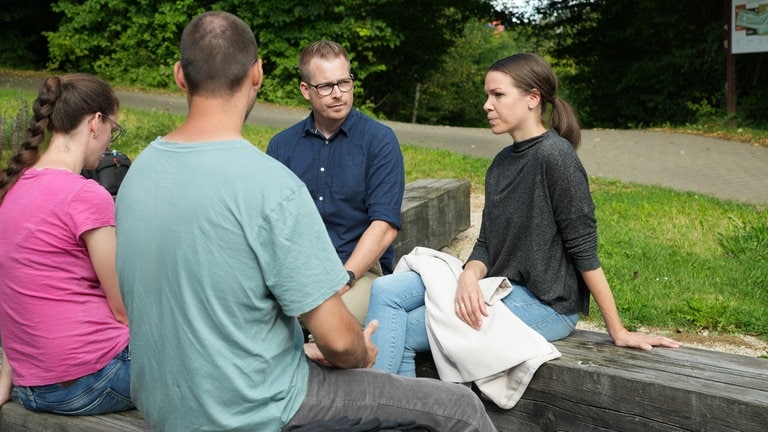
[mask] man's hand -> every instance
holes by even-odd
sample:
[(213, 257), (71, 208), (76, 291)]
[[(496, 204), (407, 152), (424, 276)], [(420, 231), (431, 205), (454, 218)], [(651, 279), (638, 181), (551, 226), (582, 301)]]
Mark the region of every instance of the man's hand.
[(305, 355), (312, 360), (318, 363), (328, 367), (333, 365), (327, 360), (318, 347), (316, 343), (312, 342), (313, 343), (305, 343), (304, 346)]
[(366, 367), (371, 368), (374, 364), (378, 353), (378, 349), (376, 345), (372, 342), (371, 337), (377, 329), (379, 324), (377, 320), (373, 320), (367, 325), (363, 331), (367, 353), (367, 362)]
[[(322, 357), (334, 366), (342, 368), (365, 368), (371, 361), (371, 348), (375, 358), (376, 348), (370, 342), (370, 335), (375, 331), (376, 325), (368, 327), (368, 341), (357, 320), (349, 311), (342, 301), (340, 295), (336, 293), (314, 309), (302, 314), (302, 319), (307, 329), (315, 338), (316, 347), (320, 352)], [(319, 358), (317, 354), (312, 352), (314, 348), (310, 347), (310, 355)]]
[[(374, 320), (366, 326), (363, 332), (367, 355), (366, 368), (371, 368), (375, 362), (378, 351), (377, 346), (371, 341), (371, 337), (378, 327), (378, 321)], [(311, 343), (305, 343), (304, 348), (305, 354), (312, 360), (326, 367), (331, 367), (334, 365), (327, 360), (315, 342)]]

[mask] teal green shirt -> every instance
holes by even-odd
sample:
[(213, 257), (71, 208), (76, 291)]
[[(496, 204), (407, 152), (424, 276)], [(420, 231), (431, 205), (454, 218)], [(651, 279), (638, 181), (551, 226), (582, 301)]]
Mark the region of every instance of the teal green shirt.
[(220, 430), (268, 431), (279, 429), (297, 412), (306, 392), (308, 373), (303, 350), (303, 339), (296, 315), (312, 310), (337, 291), (348, 277), (329, 239), (320, 217), (303, 183), (285, 167), (243, 140), (180, 144), (157, 139), (137, 157), (123, 183), (117, 199), (117, 263), (121, 289), (130, 320), (132, 360), (132, 397), (153, 429), (165, 431)]

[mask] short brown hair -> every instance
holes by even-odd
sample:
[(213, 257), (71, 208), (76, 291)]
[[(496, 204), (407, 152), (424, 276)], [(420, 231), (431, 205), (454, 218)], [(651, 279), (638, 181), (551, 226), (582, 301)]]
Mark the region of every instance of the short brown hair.
[(349, 65), (349, 57), (347, 51), (339, 44), (335, 42), (327, 40), (319, 40), (304, 48), (301, 53), (299, 59), (299, 63), (300, 77), (301, 81), (308, 82), (311, 80), (309, 69), (309, 64), (313, 58), (323, 58), (325, 59), (341, 57), (345, 59)]
[(258, 57), (257, 41), (251, 29), (242, 19), (232, 14), (221, 11), (208, 11), (194, 18), (183, 30), (180, 43), (181, 59), (181, 66), (190, 95), (203, 94), (211, 95), (224, 93), (233, 94), (242, 84), (249, 71)]

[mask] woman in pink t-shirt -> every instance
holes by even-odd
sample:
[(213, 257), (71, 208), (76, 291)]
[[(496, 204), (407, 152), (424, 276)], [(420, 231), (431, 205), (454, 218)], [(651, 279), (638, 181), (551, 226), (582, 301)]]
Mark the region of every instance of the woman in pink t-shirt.
[[(70, 415), (88, 415), (134, 409), (130, 394), (130, 369), (129, 334), (126, 312), (120, 295), (115, 267), (115, 234), (114, 201), (106, 189), (80, 175), (81, 170), (95, 168), (102, 154), (123, 131), (116, 121), (119, 103), (111, 87), (99, 78), (85, 73), (46, 78), (33, 105), (34, 116), (26, 138), (0, 175), (0, 339), (4, 352), (0, 374), (0, 405), (10, 399), (12, 387), (16, 385), (15, 396), (26, 409)], [(41, 155), (47, 129), (51, 135), (48, 146)]]

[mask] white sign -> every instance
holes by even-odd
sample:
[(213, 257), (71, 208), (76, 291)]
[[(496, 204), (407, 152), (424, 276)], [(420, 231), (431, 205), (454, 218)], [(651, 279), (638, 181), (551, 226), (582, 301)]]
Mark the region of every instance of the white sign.
[(768, 51), (768, 0), (732, 0), (731, 19), (731, 53), (736, 54), (745, 53), (764, 52)]

